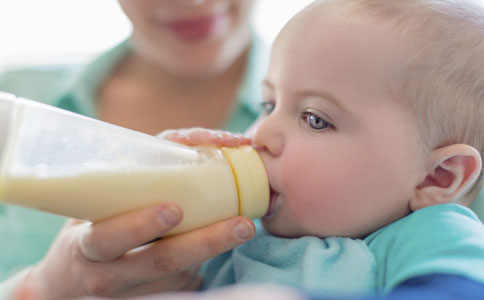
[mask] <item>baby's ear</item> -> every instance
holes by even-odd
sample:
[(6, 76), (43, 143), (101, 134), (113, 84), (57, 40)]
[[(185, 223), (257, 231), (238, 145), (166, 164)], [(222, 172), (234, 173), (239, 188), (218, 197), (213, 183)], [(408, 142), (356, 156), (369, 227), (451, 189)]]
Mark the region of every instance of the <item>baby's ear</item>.
[(429, 170), (427, 175), (423, 181), (416, 187), (414, 196), (410, 201), (410, 209), (413, 211), (432, 205), (452, 202), (464, 196), (470, 190), (480, 174), (482, 167), (482, 162), (480, 154), (476, 149), (468, 145), (462, 144), (455, 144), (433, 150), (429, 158)]

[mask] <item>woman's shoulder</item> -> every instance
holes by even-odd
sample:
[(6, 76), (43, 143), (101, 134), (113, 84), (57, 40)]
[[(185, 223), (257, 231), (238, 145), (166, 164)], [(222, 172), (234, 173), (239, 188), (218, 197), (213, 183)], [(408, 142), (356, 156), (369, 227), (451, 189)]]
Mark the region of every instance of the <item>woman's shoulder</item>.
[(48, 103), (53, 103), (60, 92), (66, 88), (82, 67), (81, 65), (67, 64), (62, 65), (32, 66), (8, 70), (0, 73), (0, 91), (14, 94), (17, 96), (28, 98)]

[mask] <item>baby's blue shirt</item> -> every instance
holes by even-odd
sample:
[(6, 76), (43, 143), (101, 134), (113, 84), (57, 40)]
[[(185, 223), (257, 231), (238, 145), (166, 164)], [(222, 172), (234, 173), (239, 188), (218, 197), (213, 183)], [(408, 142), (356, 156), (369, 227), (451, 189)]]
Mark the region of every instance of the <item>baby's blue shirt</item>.
[(304, 237), (296, 239), (288, 239), (271, 236), (259, 226), (256, 236), (250, 241), (208, 262), (203, 268), (204, 282), (204, 290), (236, 283), (277, 283), (292, 286), (315, 296), (342, 295), (362, 295), (376, 293), (387, 293), (403, 282), (419, 276), (431, 274), (446, 274), (462, 276), (484, 284), (484, 226), (470, 209), (455, 204), (442, 204), (421, 209), (372, 233), (362, 241), (336, 237), (322, 239), (314, 237)]
[(384, 227), (368, 236), (364, 240), (375, 257), (377, 269), (376, 276), (376, 291), (388, 292), (404, 281), (418, 276), (432, 274), (446, 274), (463, 276), (484, 284), (484, 227), (475, 214), (468, 208), (455, 204), (440, 204), (421, 209), (391, 224)]

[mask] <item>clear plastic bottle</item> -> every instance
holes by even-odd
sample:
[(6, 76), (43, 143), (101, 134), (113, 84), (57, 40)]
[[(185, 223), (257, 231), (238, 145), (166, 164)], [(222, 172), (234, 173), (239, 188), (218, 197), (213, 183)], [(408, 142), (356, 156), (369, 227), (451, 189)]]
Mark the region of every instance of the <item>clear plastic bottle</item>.
[(182, 207), (184, 214), (183, 222), (167, 234), (172, 235), (208, 225), (233, 216), (242, 215), (251, 218), (261, 217), (267, 211), (269, 200), (269, 186), (263, 163), (255, 150), (248, 146), (237, 148), (190, 147), (182, 145), (43, 104), (0, 92), (0, 200), (74, 218), (89, 220), (95, 222), (118, 214), (164, 202), (176, 202)]

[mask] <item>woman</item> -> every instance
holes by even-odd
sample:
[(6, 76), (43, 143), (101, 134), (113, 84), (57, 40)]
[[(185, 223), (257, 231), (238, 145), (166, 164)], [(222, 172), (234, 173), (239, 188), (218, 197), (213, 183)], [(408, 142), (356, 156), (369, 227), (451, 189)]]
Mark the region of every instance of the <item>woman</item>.
[[(259, 99), (259, 84), (265, 71), (267, 50), (252, 32), (249, 23), (252, 0), (119, 0), (120, 5), (133, 24), (131, 38), (80, 69), (74, 66), (45, 69), (34, 68), (7, 73), (0, 77), (0, 90), (41, 101), (125, 127), (151, 134), (170, 128), (201, 126), (242, 132), (258, 116), (253, 102)], [(193, 289), (198, 286), (197, 265), (250, 239), (255, 231), (252, 221), (242, 216), (189, 233), (138, 247), (153, 240), (180, 222), (183, 212), (174, 204), (165, 203), (123, 215), (95, 224), (72, 220), (58, 233), (66, 219), (19, 207), (0, 205), (0, 237), (2, 244), (0, 263), (0, 298), (5, 297), (23, 282), (28, 282), (43, 293), (40, 297), (49, 299), (96, 295), (114, 297), (123, 297), (184, 289)]]

